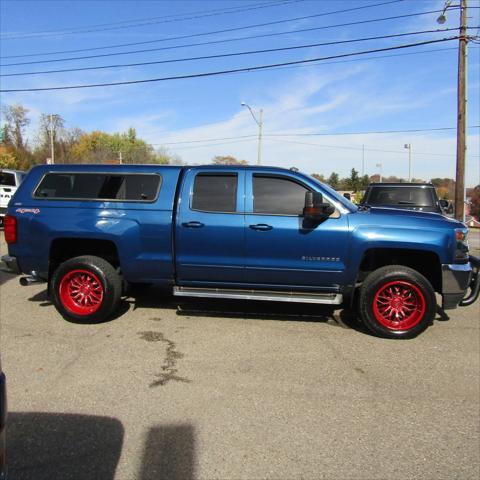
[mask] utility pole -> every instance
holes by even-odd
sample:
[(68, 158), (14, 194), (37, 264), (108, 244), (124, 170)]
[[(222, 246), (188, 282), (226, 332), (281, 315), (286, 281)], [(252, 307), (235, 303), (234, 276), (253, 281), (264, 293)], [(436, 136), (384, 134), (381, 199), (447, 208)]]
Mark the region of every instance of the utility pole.
[(50, 113), (49, 118), (50, 141), (51, 157), (51, 164), (55, 164), (55, 160), (54, 155), (55, 155), (54, 148), (54, 125), (53, 123), (54, 115)]
[(382, 177), (382, 167), (383, 167), (382, 163), (378, 163), (377, 162), (376, 167), (379, 168), (379, 182), (381, 183), (383, 178)]
[(467, 112), (466, 87), (467, 43), (467, 0), (460, 0), (460, 24), (459, 41), (458, 64), (458, 78), (457, 121), (457, 156), (456, 173), (455, 196), (455, 218), (461, 221), (465, 221), (465, 166), (466, 144), (466, 116)]
[(452, 0), (446, 0), (442, 14), (438, 17), (437, 22), (441, 24), (446, 22), (445, 12), (451, 7), (460, 7), (460, 18), (459, 37), (458, 60), (457, 95), (457, 146), (454, 208), (455, 206), (455, 218), (460, 221), (465, 221), (465, 166), (466, 144), (466, 118), (467, 114), (466, 83), (467, 77), (466, 73), (467, 65), (467, 45), (468, 41), (467, 30), (467, 0), (460, 0), (459, 5), (451, 5)]
[(123, 163), (122, 152), (123, 151), (119, 151), (119, 157), (118, 155), (119, 164), (122, 164)]

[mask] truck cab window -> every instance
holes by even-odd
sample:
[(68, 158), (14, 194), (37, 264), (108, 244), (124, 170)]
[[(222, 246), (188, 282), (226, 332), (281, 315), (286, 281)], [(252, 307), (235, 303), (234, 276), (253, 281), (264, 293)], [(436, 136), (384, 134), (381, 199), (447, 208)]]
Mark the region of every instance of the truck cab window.
[(197, 210), (209, 212), (217, 212), (232, 213), (236, 212), (237, 186), (237, 174), (218, 174), (200, 173), (195, 177), (191, 207), (193, 210)]
[(307, 188), (294, 181), (285, 178), (254, 175), (253, 180), (253, 212), (261, 214), (288, 215), (302, 215), (305, 202), (305, 194), (308, 190)]

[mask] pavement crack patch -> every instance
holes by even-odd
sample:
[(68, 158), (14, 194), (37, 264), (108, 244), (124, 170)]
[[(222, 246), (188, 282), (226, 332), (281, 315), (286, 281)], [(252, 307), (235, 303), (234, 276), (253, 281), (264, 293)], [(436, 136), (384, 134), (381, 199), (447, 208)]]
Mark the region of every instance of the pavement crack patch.
[(153, 331), (138, 332), (141, 339), (151, 342), (161, 342), (167, 345), (166, 352), (163, 364), (161, 367), (161, 373), (155, 374), (156, 380), (149, 384), (150, 388), (166, 385), (169, 381), (174, 381), (186, 383), (192, 382), (188, 379), (177, 375), (178, 371), (176, 365), (178, 360), (184, 357), (183, 353), (179, 352), (175, 343), (164, 336), (161, 332)]

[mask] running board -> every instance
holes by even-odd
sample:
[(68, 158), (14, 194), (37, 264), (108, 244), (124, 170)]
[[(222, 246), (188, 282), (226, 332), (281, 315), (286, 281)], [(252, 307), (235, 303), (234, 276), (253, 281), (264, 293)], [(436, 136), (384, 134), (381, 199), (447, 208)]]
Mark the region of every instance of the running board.
[(206, 288), (184, 287), (174, 287), (173, 294), (176, 296), (199, 297), (204, 298), (216, 298), (237, 299), (271, 301), (309, 303), (339, 305), (343, 302), (343, 295), (335, 293), (317, 293), (313, 292), (279, 291), (253, 290)]

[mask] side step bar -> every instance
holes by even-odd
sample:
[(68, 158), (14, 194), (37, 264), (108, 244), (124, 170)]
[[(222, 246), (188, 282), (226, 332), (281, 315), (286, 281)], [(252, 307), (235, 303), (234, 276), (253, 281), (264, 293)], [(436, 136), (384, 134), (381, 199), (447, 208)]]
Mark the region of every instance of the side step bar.
[(208, 288), (184, 287), (174, 287), (173, 292), (174, 296), (185, 296), (190, 297), (213, 298), (240, 299), (251, 300), (274, 301), (288, 302), (309, 303), (339, 305), (343, 302), (343, 295), (335, 293), (317, 293), (313, 292), (279, 291), (253, 290), (230, 289)]

